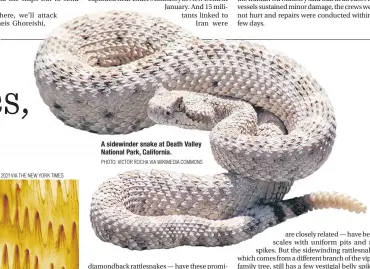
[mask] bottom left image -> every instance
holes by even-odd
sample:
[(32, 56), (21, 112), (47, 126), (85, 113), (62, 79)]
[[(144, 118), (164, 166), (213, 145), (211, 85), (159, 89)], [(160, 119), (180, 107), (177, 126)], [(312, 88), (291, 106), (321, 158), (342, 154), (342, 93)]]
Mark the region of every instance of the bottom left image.
[(1, 201), (0, 210), (0, 268), (3, 269), (50, 269), (79, 269), (79, 211), (78, 180), (33, 180), (0, 180), (0, 197)]

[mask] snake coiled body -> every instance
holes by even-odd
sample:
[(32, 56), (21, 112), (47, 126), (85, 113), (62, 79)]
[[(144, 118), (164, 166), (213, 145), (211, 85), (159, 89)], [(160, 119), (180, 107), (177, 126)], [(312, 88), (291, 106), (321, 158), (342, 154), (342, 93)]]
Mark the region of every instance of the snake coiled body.
[[(206, 178), (162, 171), (139, 171), (127, 172), (105, 182), (94, 195), (91, 210), (91, 219), (95, 232), (102, 240), (133, 249), (164, 248), (187, 244), (211, 246), (232, 244), (242, 241), (267, 228), (312, 209), (313, 203), (302, 197), (291, 200), (282, 200), (294, 181), (308, 176), (318, 169), (327, 159), (334, 144), (336, 125), (333, 109), (326, 93), (314, 78), (302, 66), (283, 54), (269, 50), (260, 45), (244, 41), (232, 42), (216, 40), (205, 41), (195, 37), (178, 26), (163, 19), (130, 12), (107, 12), (79, 17), (58, 27), (41, 44), (35, 60), (35, 75), (41, 96), (54, 114), (67, 125), (99, 134), (126, 134), (151, 126), (156, 122), (187, 127), (177, 119), (190, 120), (198, 123), (192, 127), (210, 126), (212, 148), (215, 158), (229, 173)], [(242, 102), (263, 110), (278, 118), (284, 126), (286, 134), (264, 135), (264, 131), (252, 132), (250, 127), (257, 118), (248, 108), (232, 102)], [(182, 103), (178, 110), (161, 101), (173, 99), (175, 94)], [(209, 106), (209, 113), (203, 113), (202, 106), (193, 106), (196, 97)], [(168, 118), (172, 112), (177, 117), (175, 122), (169, 122)], [(151, 101), (152, 108), (148, 117), (148, 105)]]

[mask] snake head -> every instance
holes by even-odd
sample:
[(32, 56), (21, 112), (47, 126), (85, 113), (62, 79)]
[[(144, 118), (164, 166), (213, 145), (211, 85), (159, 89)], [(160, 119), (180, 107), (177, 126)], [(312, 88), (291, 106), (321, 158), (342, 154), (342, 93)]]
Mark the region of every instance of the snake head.
[(159, 124), (175, 126), (187, 129), (193, 129), (210, 130), (214, 124), (213, 118), (214, 116), (213, 109), (207, 105), (207, 103), (204, 99), (203, 95), (196, 93), (180, 91), (170, 91), (163, 88), (156, 89), (156, 91), (154, 96), (148, 101), (148, 115), (150, 119)]
[(154, 96), (149, 100), (148, 105), (148, 115), (150, 119), (159, 124), (171, 125), (175, 125), (177, 117), (185, 112), (185, 108), (183, 100), (183, 96), (178, 92), (172, 91), (172, 92), (160, 86), (156, 91)]

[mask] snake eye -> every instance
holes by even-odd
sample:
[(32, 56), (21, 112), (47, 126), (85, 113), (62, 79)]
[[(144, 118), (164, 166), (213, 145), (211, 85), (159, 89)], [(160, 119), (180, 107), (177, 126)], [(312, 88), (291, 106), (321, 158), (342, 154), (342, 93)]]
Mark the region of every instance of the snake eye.
[(179, 97), (176, 101), (175, 107), (176, 111), (182, 111), (184, 109), (183, 98), (184, 97)]
[(170, 112), (168, 111), (166, 111), (166, 115), (170, 115)]

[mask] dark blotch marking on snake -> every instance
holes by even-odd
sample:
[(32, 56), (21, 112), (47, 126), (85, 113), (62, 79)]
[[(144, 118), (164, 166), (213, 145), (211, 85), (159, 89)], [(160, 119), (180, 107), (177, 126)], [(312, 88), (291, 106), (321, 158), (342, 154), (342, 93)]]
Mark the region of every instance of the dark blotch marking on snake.
[(149, 47), (153, 47), (153, 45), (151, 41), (147, 38), (146, 42), (145, 43), (146, 46)]
[(57, 103), (55, 101), (53, 105), (53, 106), (55, 109), (62, 110), (63, 112), (63, 107)]
[(286, 203), (287, 205), (297, 217), (307, 212), (313, 208), (308, 204), (303, 202), (302, 199), (303, 198), (292, 198), (294, 199), (287, 200)]
[(284, 221), (286, 216), (286, 215), (281, 205), (279, 204), (275, 204), (272, 203), (268, 205), (273, 209), (274, 214), (276, 217), (278, 221), (278, 223), (280, 223)]
[(112, 112), (108, 112), (104, 114), (104, 117), (107, 118), (112, 118), (114, 114)]

